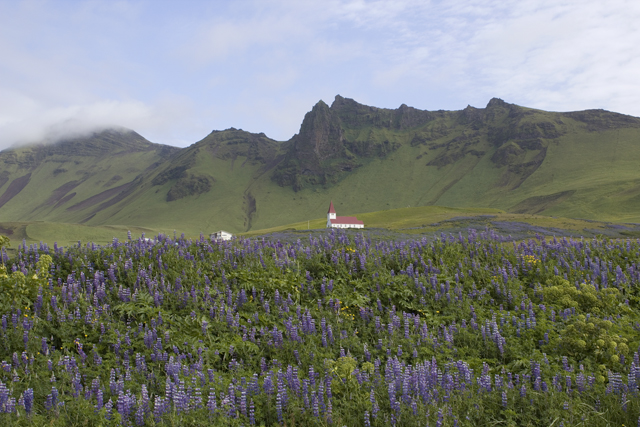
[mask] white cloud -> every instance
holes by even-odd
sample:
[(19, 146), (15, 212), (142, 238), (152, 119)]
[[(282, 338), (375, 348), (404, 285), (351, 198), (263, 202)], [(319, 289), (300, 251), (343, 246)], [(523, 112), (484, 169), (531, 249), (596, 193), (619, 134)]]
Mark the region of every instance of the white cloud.
[(132, 128), (155, 142), (183, 144), (200, 139), (213, 128), (242, 127), (283, 141), (298, 131), (302, 117), (320, 98), (330, 103), (336, 93), (379, 107), (395, 108), (402, 103), (425, 109), (455, 109), (471, 104), (481, 107), (493, 96), (526, 106), (557, 111), (602, 108), (640, 116), (640, 85), (636, 84), (640, 68), (640, 2), (620, 0), (602, 1), (474, 0), (358, 0), (298, 1), (187, 2), (183, 4), (143, 1), (62, 1), (0, 2), (0, 147), (44, 137), (60, 121), (75, 129), (116, 124)]
[(191, 108), (186, 103), (177, 101), (161, 102), (157, 105), (150, 106), (142, 102), (133, 100), (129, 101), (103, 100), (88, 104), (53, 107), (38, 106), (35, 102), (25, 102), (29, 107), (22, 110), (18, 117), (5, 119), (0, 125), (0, 140), (3, 148), (17, 144), (47, 141), (52, 142), (64, 137), (77, 136), (89, 133), (95, 130), (114, 127), (123, 127), (135, 130), (151, 139), (150, 134), (165, 133), (165, 137), (173, 131), (176, 121), (184, 125)]
[(235, 11), (238, 16), (216, 16), (200, 21), (189, 38), (184, 41), (184, 45), (180, 47), (178, 54), (201, 65), (213, 62), (219, 63), (230, 58), (238, 58), (255, 49), (263, 49), (269, 51), (276, 49), (282, 44), (288, 45), (308, 39), (311, 35), (310, 29), (299, 12), (307, 12), (306, 8), (300, 8), (305, 2), (289, 7), (279, 7), (265, 8), (260, 6), (261, 2), (240, 2), (242, 7)]
[[(585, 4), (581, 2), (567, 6), (550, 3), (537, 10), (534, 15), (529, 15), (527, 10), (521, 10), (505, 22), (493, 21), (490, 26), (480, 29), (472, 42), (478, 54), (473, 59), (490, 85), (501, 90), (505, 96), (515, 98), (538, 108), (563, 109), (582, 109), (603, 106), (621, 106), (617, 82), (631, 82), (640, 70), (638, 60), (630, 54), (640, 42), (640, 30), (628, 24), (640, 18), (640, 7), (624, 2)], [(638, 107), (628, 104), (623, 108), (628, 112), (640, 113)], [(640, 95), (640, 86), (633, 89), (635, 96)]]

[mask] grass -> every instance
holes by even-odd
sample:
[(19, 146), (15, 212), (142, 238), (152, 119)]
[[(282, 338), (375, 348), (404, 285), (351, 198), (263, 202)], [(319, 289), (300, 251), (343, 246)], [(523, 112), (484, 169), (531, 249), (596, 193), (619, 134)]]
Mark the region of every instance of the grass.
[[(365, 223), (364, 233), (371, 229), (382, 229), (402, 234), (418, 234), (431, 235), (443, 232), (451, 232), (466, 231), (469, 227), (481, 230), (487, 227), (506, 232), (493, 224), (496, 222), (501, 223), (526, 224), (532, 227), (541, 227), (558, 235), (610, 235), (618, 237), (636, 237), (640, 235), (640, 230), (634, 224), (617, 230), (611, 228), (611, 223), (588, 220), (525, 214), (514, 214), (491, 208), (457, 208), (438, 206), (423, 206), (354, 214)], [(148, 237), (152, 237), (160, 233), (169, 235), (185, 233), (186, 238), (197, 238), (201, 232), (179, 227), (142, 227), (134, 225), (110, 225), (98, 226), (40, 221), (31, 222), (0, 222), (0, 234), (10, 237), (13, 243), (10, 252), (15, 251), (16, 247), (24, 240), (28, 245), (46, 243), (51, 247), (55, 243), (64, 247), (77, 246), (79, 240), (83, 245), (90, 242), (98, 244), (111, 243), (114, 237), (122, 241), (126, 239), (128, 230), (136, 237), (144, 233)], [(291, 231), (317, 230), (326, 228), (326, 218), (315, 218), (309, 220), (256, 230), (237, 234), (243, 237), (254, 237)], [(215, 229), (202, 233), (207, 237)]]
[(18, 222), (0, 223), (0, 234), (7, 236), (11, 239), (12, 246), (7, 248), (9, 254), (15, 253), (17, 246), (21, 245), (23, 241), (28, 245), (47, 243), (51, 248), (56, 242), (59, 247), (68, 247), (77, 246), (80, 241), (83, 245), (91, 242), (102, 245), (112, 242), (115, 237), (121, 241), (127, 240), (128, 230), (135, 236), (140, 236), (143, 232), (148, 237), (153, 237), (159, 233), (172, 234), (172, 230), (162, 230), (139, 227), (117, 226), (89, 226), (80, 224), (57, 223), (41, 221), (34, 222)]
[[(421, 207), (396, 209), (356, 214), (357, 218), (365, 223), (364, 233), (369, 229), (385, 229), (406, 234), (425, 234), (430, 235), (443, 232), (452, 232), (465, 231), (469, 228), (482, 229), (488, 227), (504, 232), (509, 230), (500, 229), (496, 224), (525, 224), (531, 227), (530, 234), (534, 234), (538, 228), (546, 230), (549, 234), (583, 236), (588, 237), (598, 235), (604, 235), (614, 237), (632, 237), (640, 232), (635, 224), (628, 224), (617, 230), (612, 228), (612, 223), (589, 220), (526, 214), (514, 214), (496, 209), (484, 208), (457, 208), (438, 206), (425, 206)], [(326, 228), (326, 218), (317, 218), (308, 221), (298, 222), (285, 225), (252, 231), (239, 234), (245, 237), (252, 237), (289, 231), (315, 230)]]

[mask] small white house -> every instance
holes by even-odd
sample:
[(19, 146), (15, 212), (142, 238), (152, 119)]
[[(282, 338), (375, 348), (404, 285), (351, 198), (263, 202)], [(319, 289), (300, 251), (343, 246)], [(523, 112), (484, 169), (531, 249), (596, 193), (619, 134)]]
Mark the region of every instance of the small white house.
[(364, 223), (355, 217), (337, 216), (332, 201), (331, 201), (329, 209), (327, 215), (327, 228), (364, 228)]
[(211, 240), (229, 240), (234, 236), (230, 233), (222, 230), (219, 231), (211, 234), (210, 237)]

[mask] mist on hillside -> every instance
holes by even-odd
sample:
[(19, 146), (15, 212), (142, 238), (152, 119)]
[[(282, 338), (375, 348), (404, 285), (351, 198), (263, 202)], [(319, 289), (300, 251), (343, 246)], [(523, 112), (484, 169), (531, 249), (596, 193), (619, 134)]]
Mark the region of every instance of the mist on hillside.
[(27, 145), (54, 143), (61, 140), (82, 137), (107, 129), (132, 129), (154, 142), (177, 146), (187, 146), (201, 138), (211, 129), (200, 129), (189, 119), (190, 108), (178, 102), (174, 103), (164, 102), (154, 105), (149, 105), (136, 101), (107, 101), (86, 105), (74, 105), (63, 108), (48, 109), (34, 106), (26, 116), (19, 118), (6, 117), (0, 120), (0, 150)]

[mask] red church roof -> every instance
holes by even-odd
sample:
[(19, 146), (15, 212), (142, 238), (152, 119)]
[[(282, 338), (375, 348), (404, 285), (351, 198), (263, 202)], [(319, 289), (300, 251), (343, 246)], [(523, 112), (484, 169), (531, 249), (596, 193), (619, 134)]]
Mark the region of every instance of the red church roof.
[(360, 224), (364, 225), (363, 221), (358, 220), (356, 217), (341, 216), (337, 216), (336, 219), (330, 220), (332, 224), (352, 224), (350, 225)]
[(333, 205), (333, 203), (331, 200), (330, 206), (328, 212), (328, 213), (332, 213), (335, 214), (336, 212)]

